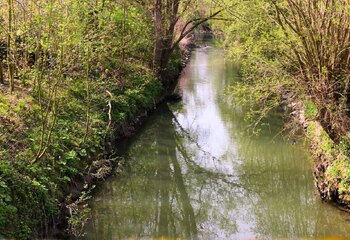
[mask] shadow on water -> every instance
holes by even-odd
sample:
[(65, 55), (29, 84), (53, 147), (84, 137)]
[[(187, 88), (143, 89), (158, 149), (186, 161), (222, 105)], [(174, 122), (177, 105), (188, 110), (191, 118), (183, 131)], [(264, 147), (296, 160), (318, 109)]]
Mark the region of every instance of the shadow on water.
[(176, 138), (176, 133), (172, 124), (173, 114), (165, 104), (160, 109), (161, 114), (156, 114), (149, 119), (147, 127), (142, 129), (135, 137), (137, 140), (140, 135), (143, 141), (136, 141), (127, 147), (123, 157), (127, 159), (130, 165), (128, 168), (130, 172), (126, 173), (117, 179), (117, 185), (109, 181), (108, 187), (102, 189), (94, 206), (93, 210), (99, 213), (103, 213), (100, 218), (93, 219), (93, 227), (97, 231), (90, 231), (91, 238), (100, 239), (102, 235), (108, 238), (118, 238), (122, 239), (132, 237), (142, 237), (149, 236), (178, 238), (176, 237), (194, 238), (197, 234), (197, 226), (194, 211), (188, 195), (183, 177), (181, 168), (176, 156), (177, 152), (177, 145), (181, 144)]
[[(106, 184), (101, 188), (93, 202), (93, 219), (88, 230), (87, 239), (120, 239), (153, 237), (158, 238), (164, 237), (174, 239), (197, 239), (199, 229), (203, 231), (202, 219), (211, 218), (221, 222), (232, 230), (236, 229), (235, 223), (231, 221), (229, 216), (220, 215), (213, 210), (211, 201), (216, 197), (212, 193), (211, 189), (228, 192), (222, 185), (229, 187), (229, 192), (235, 191), (231, 188), (240, 188), (240, 186), (229, 179), (229, 176), (203, 168), (192, 159), (193, 154), (185, 148), (184, 143), (188, 140), (193, 141), (185, 130), (181, 128), (174, 115), (167, 105), (162, 105), (158, 112), (149, 119), (146, 124), (132, 140), (125, 143), (126, 147), (123, 156), (130, 165), (126, 168), (129, 170), (116, 177), (108, 180)], [(208, 153), (203, 152), (208, 157), (215, 158)], [(198, 151), (203, 151), (199, 146)]]
[(261, 239), (286, 238), (290, 239), (307, 238), (327, 238), (335, 236), (345, 237), (350, 235), (349, 217), (328, 204), (320, 202), (315, 195), (312, 180), (311, 164), (299, 143), (295, 144), (276, 135), (282, 127), (281, 113), (277, 112), (271, 115), (259, 136), (249, 136), (245, 130), (244, 111), (227, 99), (223, 93), (226, 87), (239, 78), (232, 63), (225, 61), (223, 51), (208, 47), (195, 51), (179, 82), (179, 89), (183, 94), (183, 102), (163, 104), (146, 122), (136, 135), (120, 144), (121, 157), (125, 158), (127, 165), (124, 171), (106, 180), (96, 193), (92, 202), (92, 220), (87, 228), (86, 239)]

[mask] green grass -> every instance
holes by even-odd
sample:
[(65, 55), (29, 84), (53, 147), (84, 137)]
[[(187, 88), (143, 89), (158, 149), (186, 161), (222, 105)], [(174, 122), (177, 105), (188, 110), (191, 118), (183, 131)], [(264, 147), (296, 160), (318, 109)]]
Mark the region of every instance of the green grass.
[(318, 115), (318, 111), (316, 105), (311, 100), (307, 100), (304, 102), (304, 106), (305, 116), (307, 119), (311, 119), (311, 120), (316, 118)]
[[(58, 93), (59, 108), (57, 114), (57, 121), (53, 129), (50, 143), (47, 151), (43, 158), (39, 160), (34, 164), (30, 164), (39, 148), (41, 134), (40, 117), (40, 108), (37, 101), (30, 95), (24, 97), (11, 104), (6, 96), (0, 94), (0, 115), (16, 120), (12, 122), (0, 122), (0, 230), (0, 237), (26, 239), (38, 233), (42, 227), (59, 213), (58, 203), (68, 198), (63, 193), (67, 184), (88, 169), (94, 157), (103, 151), (104, 137), (114, 131), (105, 132), (108, 123), (107, 108), (108, 97), (106, 97), (105, 92), (96, 92), (90, 98), (90, 125), (87, 139), (84, 143), (84, 138), (86, 126), (86, 87), (84, 79), (66, 79), (66, 85), (70, 87), (62, 86)], [(139, 108), (146, 107), (153, 104), (155, 98), (159, 97), (164, 92), (161, 82), (153, 77), (151, 71), (132, 66), (132, 70), (125, 77), (126, 84), (122, 90), (114, 85), (111, 79), (110, 90), (113, 96), (112, 100), (112, 119), (115, 129), (126, 121), (133, 118)], [(100, 86), (92, 86), (96, 89)]]

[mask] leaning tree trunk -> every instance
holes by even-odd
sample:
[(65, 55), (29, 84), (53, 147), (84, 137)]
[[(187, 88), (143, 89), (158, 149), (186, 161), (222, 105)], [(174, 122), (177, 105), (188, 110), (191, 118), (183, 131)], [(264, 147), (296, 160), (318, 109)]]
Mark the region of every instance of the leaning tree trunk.
[(14, 90), (14, 71), (13, 54), (11, 41), (12, 35), (12, 24), (13, 18), (12, 20), (13, 8), (13, 0), (8, 0), (8, 24), (7, 43), (7, 49), (8, 47), (7, 53), (7, 57), (8, 73), (8, 77), (10, 85), (10, 93), (12, 94)]
[(4, 78), (3, 69), (2, 62), (0, 62), (0, 84), (4, 84)]
[(155, 38), (154, 47), (153, 68), (154, 74), (158, 77), (160, 77), (162, 71), (161, 67), (162, 61), (162, 53), (164, 49), (163, 42), (163, 37), (164, 27), (162, 13), (162, 1), (160, 0), (155, 0), (154, 11), (153, 15), (154, 17), (153, 22), (154, 20), (154, 28)]

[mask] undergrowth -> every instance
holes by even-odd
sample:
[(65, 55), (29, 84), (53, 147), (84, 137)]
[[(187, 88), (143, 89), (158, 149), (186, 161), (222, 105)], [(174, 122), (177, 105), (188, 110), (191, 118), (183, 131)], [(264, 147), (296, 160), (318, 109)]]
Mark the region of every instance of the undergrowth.
[[(64, 85), (60, 87), (57, 98), (60, 104), (57, 114), (57, 121), (53, 129), (48, 149), (44, 157), (31, 164), (40, 146), (41, 132), (39, 103), (32, 98), (31, 87), (26, 86), (26, 94), (12, 98), (4, 92), (0, 93), (0, 194), (0, 237), (26, 239), (48, 229), (60, 210), (59, 203), (65, 201), (68, 196), (64, 195), (65, 188), (73, 182), (77, 176), (81, 176), (87, 170), (93, 159), (104, 151), (104, 139), (126, 121), (131, 120), (138, 110), (154, 104), (156, 98), (164, 92), (161, 82), (154, 78), (151, 71), (136, 66), (130, 65), (125, 76), (129, 81), (122, 88), (110, 80), (108, 86), (110, 95), (106, 94), (101, 86), (93, 85), (96, 94), (90, 97), (89, 109), (88, 130), (86, 123), (86, 89), (84, 79), (67, 77)], [(113, 124), (109, 128), (107, 127), (110, 120)], [(111, 114), (111, 120), (108, 115), (109, 110)]]

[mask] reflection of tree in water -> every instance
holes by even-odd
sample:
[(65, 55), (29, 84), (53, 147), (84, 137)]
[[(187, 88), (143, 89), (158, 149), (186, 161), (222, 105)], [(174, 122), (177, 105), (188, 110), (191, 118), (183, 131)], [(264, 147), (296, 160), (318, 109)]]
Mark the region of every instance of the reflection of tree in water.
[(87, 239), (118, 239), (158, 237), (189, 239), (251, 239), (258, 234), (263, 238), (271, 238), (280, 237), (295, 238), (313, 236), (326, 236), (333, 232), (342, 235), (349, 229), (334, 209), (326, 209), (324, 205), (317, 204), (312, 192), (310, 168), (299, 148), (294, 148), (275, 137), (281, 123), (280, 119), (274, 116), (262, 125), (262, 134), (256, 137), (247, 136), (244, 126), (244, 107), (237, 110), (222, 97), (222, 93), (236, 72), (225, 72), (229, 67), (222, 68), (222, 56), (213, 52), (209, 58), (207, 54), (194, 52), (193, 68), (188, 68), (189, 72), (184, 74), (184, 106), (173, 105), (176, 118), (165, 104), (160, 111), (152, 116), (143, 128), (126, 146), (128, 170), (124, 175), (119, 175), (117, 180), (109, 179), (98, 194), (99, 198), (94, 201), (92, 226)]
[(252, 230), (264, 238), (284, 238), (293, 239), (307, 237), (322, 237), (335, 235), (340, 236), (349, 236), (349, 226), (342, 224), (334, 224), (335, 222), (342, 223), (344, 220), (343, 216), (335, 209), (325, 203), (321, 204), (315, 195), (312, 179), (310, 164), (301, 147), (287, 142), (283, 136), (278, 135), (283, 123), (280, 111), (273, 112), (266, 120), (266, 125), (262, 126), (261, 133), (257, 136), (249, 136), (242, 126), (244, 123), (242, 117), (243, 113), (235, 113), (229, 105), (223, 103), (219, 106), (222, 115), (229, 111), (234, 112), (229, 116), (230, 120), (225, 122), (227, 130), (236, 135), (236, 144), (239, 150), (240, 156), (244, 159), (243, 164), (237, 167), (240, 183), (244, 186), (249, 186), (249, 190), (256, 195), (254, 203), (247, 200), (245, 206), (254, 218), (255, 225)]
[[(230, 176), (208, 170), (198, 165), (193, 159), (196, 155), (184, 146), (184, 138), (181, 134), (186, 134), (173, 125), (174, 115), (165, 105), (159, 115), (151, 118), (147, 127), (142, 129), (127, 151), (130, 159), (130, 173), (107, 182), (98, 194), (99, 198), (94, 202), (92, 226), (87, 238), (121, 239), (132, 237), (164, 237), (194, 239), (199, 235), (206, 237), (213, 237), (219, 232), (224, 235), (227, 230), (231, 233), (236, 231), (237, 227), (230, 211), (235, 208), (235, 199), (231, 199), (234, 191), (243, 191), (237, 183), (233, 182)], [(202, 151), (198, 145), (197, 151)]]

